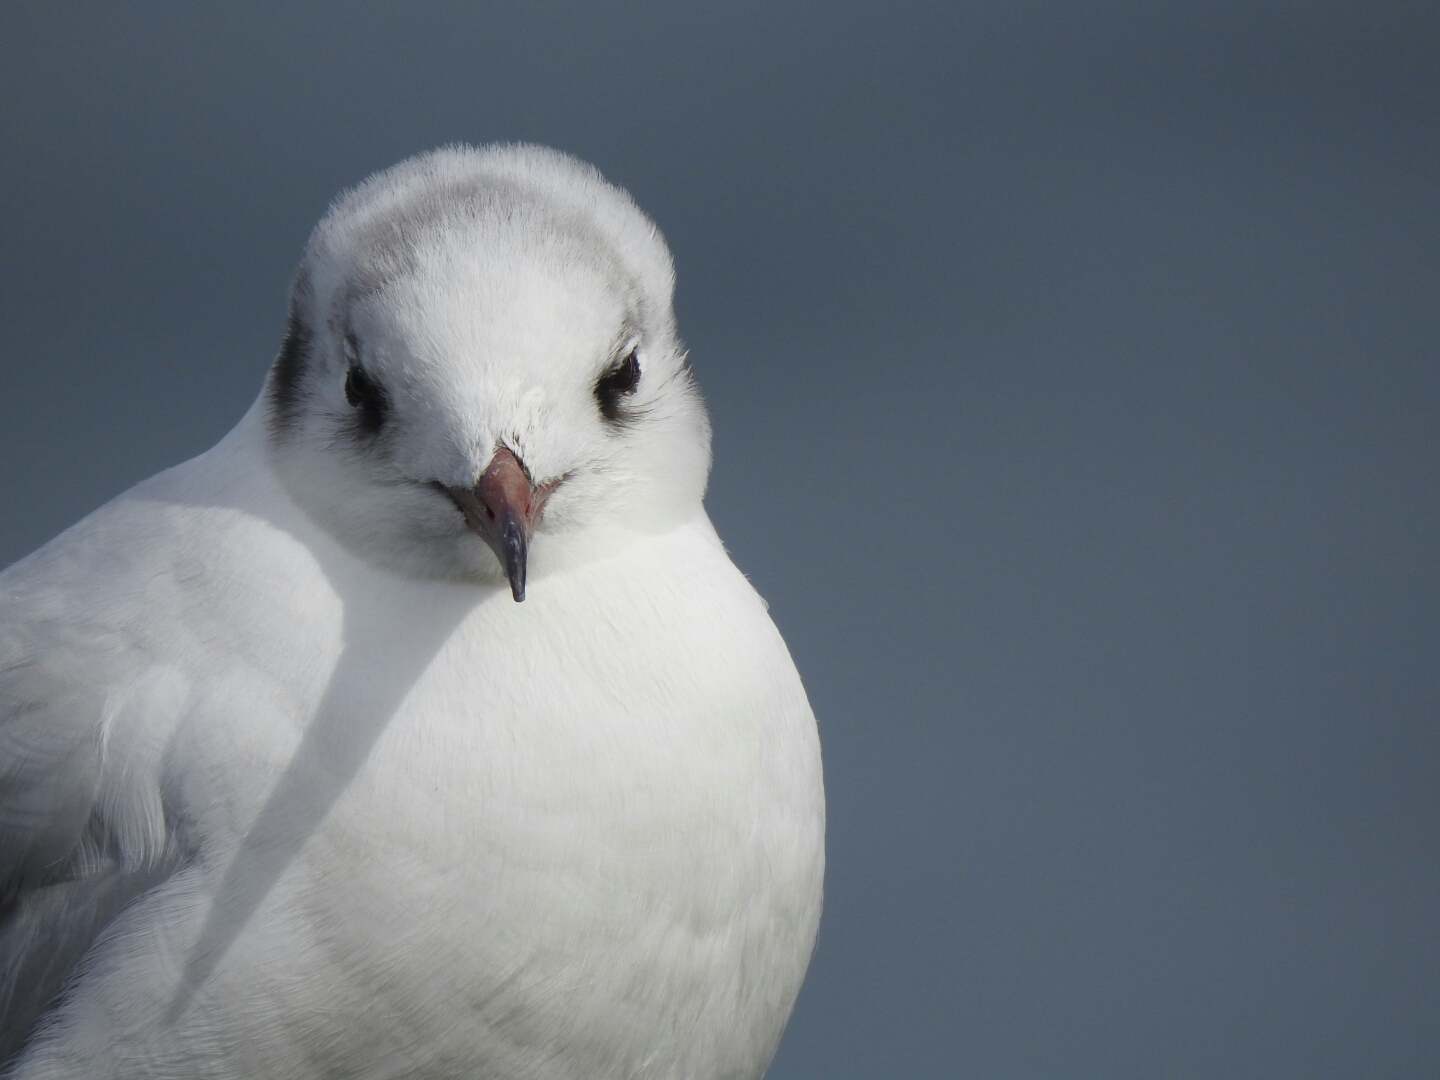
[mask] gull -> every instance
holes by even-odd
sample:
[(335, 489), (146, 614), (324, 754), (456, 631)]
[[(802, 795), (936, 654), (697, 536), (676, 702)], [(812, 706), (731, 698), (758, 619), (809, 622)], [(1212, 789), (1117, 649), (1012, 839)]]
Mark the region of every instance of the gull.
[(675, 1078), (759, 1078), (772, 1056), (808, 966), (822, 906), (824, 805), (817, 725), (789, 654), (761, 599), (730, 560), (702, 506), (711, 457), (708, 418), (674, 321), (672, 259), (658, 230), (626, 194), (576, 158), (536, 146), (446, 147), (394, 165), (339, 197), (313, 232), (293, 281), (284, 340), (254, 406), (215, 448), (132, 488), (0, 575), (0, 1066), (11, 1080), (66, 1078)]

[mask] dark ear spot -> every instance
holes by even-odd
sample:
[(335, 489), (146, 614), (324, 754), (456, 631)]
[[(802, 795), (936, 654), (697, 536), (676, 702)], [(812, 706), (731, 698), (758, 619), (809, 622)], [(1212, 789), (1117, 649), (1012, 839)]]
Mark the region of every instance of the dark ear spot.
[(272, 427), (282, 433), (292, 424), (298, 405), (301, 385), (309, 362), (312, 334), (299, 315), (292, 309), (288, 317), (286, 334), (271, 370), (268, 387), (271, 407)]
[(632, 349), (617, 364), (600, 377), (596, 384), (594, 393), (602, 414), (608, 421), (617, 422), (622, 419), (622, 404), (624, 398), (634, 393), (640, 380), (641, 371), (636, 350)]
[(346, 400), (355, 411), (358, 427), (363, 434), (372, 435), (377, 434), (385, 422), (389, 409), (388, 398), (382, 386), (357, 363), (352, 363), (347, 372), (344, 388)]

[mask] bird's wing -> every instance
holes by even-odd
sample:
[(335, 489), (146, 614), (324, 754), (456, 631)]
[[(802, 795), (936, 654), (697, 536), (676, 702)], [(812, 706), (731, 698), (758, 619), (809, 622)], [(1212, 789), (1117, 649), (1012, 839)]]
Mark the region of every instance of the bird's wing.
[(0, 611), (0, 1072), (22, 1047), (35, 1023), (64, 987), (66, 979), (103, 930), (125, 906), (172, 872), (175, 860), (161, 803), (160, 768), (168, 726), (163, 714), (175, 715), (183, 689), (176, 674), (150, 662), (124, 630), (77, 612), (52, 590), (27, 588), (25, 568), (17, 565), (4, 575), (4, 607)]

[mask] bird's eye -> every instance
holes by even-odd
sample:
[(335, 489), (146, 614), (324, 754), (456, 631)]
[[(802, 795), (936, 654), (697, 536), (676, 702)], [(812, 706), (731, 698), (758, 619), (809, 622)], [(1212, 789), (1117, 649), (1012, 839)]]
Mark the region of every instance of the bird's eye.
[(622, 397), (635, 393), (641, 373), (636, 351), (632, 348), (620, 362), (600, 377), (595, 386), (595, 397), (606, 420), (617, 421), (621, 415), (620, 407)]
[(344, 391), (347, 402), (355, 410), (360, 429), (369, 434), (376, 434), (384, 424), (388, 410), (388, 401), (383, 388), (358, 364), (358, 354), (352, 338), (346, 340), (346, 356), (351, 362), (345, 380)]

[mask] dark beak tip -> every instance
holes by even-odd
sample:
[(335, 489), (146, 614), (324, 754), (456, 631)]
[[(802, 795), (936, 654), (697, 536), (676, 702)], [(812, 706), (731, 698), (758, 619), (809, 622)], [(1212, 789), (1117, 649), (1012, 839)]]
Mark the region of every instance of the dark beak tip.
[(525, 600), (528, 557), (528, 540), (523, 521), (518, 518), (507, 515), (501, 534), (501, 543), (504, 553), (502, 561), (511, 587), (513, 599), (517, 602)]

